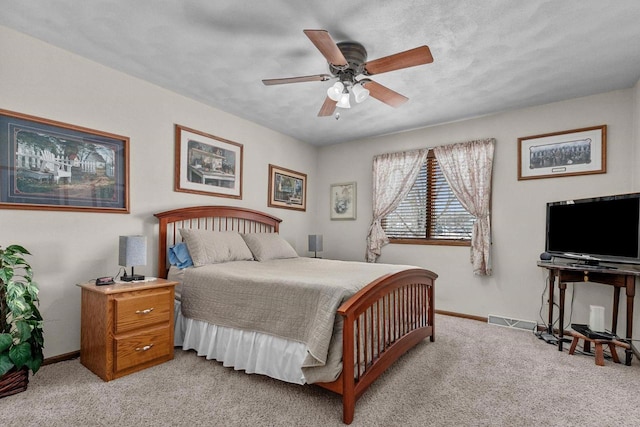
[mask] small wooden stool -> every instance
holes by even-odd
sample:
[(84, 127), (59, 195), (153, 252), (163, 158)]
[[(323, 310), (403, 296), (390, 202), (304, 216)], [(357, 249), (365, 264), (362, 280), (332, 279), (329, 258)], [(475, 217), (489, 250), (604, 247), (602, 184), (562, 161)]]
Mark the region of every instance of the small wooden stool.
[(603, 344), (608, 345), (611, 353), (612, 360), (616, 363), (621, 363), (615, 348), (617, 346), (627, 349), (631, 346), (627, 343), (616, 340), (594, 339), (588, 337), (575, 331), (568, 331), (569, 335), (573, 336), (573, 340), (568, 354), (573, 355), (576, 349), (579, 340), (582, 339), (584, 340), (583, 348), (585, 352), (590, 352), (590, 343), (594, 343), (595, 347), (595, 363), (599, 366), (604, 366), (604, 361)]

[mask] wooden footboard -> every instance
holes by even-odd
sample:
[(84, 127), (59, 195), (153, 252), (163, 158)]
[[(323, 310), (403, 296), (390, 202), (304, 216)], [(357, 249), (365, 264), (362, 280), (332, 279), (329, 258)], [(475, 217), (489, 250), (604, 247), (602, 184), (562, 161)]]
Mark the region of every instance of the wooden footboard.
[(353, 420), (356, 401), (369, 386), (378, 377), (403, 354), (427, 336), (434, 342), (434, 286), (437, 275), (430, 271), (422, 269), (410, 269), (395, 274), (384, 276), (369, 284), (342, 305), (337, 311), (344, 318), (343, 341), (343, 371), (339, 378), (331, 383), (318, 383), (318, 385), (342, 395), (343, 401), (343, 423), (350, 424)]

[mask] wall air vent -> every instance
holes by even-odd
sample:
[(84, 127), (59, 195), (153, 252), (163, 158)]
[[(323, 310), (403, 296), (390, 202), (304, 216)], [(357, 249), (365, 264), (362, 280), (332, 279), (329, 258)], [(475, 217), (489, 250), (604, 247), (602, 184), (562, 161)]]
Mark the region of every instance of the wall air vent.
[(537, 323), (535, 321), (518, 319), (509, 318), (490, 314), (488, 317), (488, 323), (494, 325), (512, 328), (525, 330), (530, 331), (535, 331), (537, 327)]

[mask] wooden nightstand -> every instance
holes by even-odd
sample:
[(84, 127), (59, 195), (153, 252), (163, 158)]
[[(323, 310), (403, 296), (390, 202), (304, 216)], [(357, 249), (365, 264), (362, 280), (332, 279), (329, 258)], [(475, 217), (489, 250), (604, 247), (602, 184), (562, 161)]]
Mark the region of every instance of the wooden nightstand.
[(93, 283), (78, 284), (82, 289), (81, 328), (81, 363), (105, 381), (109, 381), (173, 359), (174, 347), (174, 287), (179, 283), (161, 279), (151, 281), (131, 283), (121, 283), (105, 286), (97, 286)]

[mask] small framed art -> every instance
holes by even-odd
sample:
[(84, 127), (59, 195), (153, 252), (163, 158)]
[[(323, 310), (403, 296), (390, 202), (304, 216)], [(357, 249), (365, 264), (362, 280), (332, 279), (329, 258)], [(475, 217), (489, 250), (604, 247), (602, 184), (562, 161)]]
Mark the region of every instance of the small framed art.
[(175, 191), (231, 198), (242, 199), (243, 149), (244, 145), (176, 124), (175, 129)]
[(129, 138), (109, 133), (10, 111), (0, 110), (0, 208), (38, 210), (56, 210), (119, 213), (129, 213)]
[(518, 138), (518, 180), (606, 173), (606, 125), (592, 127)]
[(268, 206), (296, 210), (306, 211), (306, 187), (307, 175), (302, 173), (280, 167), (270, 164), (269, 169)]
[(356, 190), (356, 182), (350, 182), (346, 183), (330, 184), (330, 220), (355, 220), (356, 218), (357, 195)]

